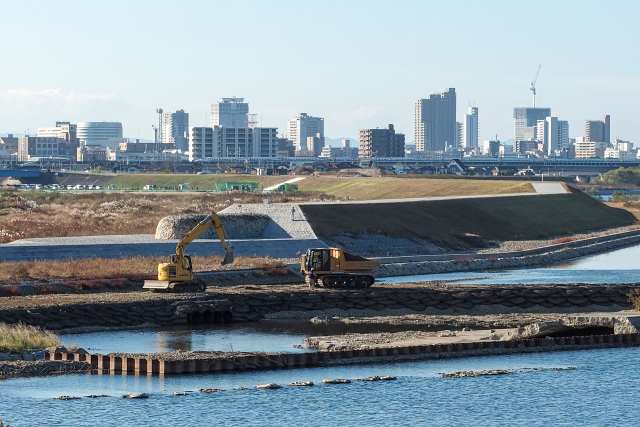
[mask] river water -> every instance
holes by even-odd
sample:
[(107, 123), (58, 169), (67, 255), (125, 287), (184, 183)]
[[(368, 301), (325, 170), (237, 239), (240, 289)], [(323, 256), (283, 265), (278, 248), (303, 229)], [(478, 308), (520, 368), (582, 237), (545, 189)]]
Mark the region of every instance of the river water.
[(508, 284), (539, 284), (554, 283), (558, 284), (575, 283), (597, 284), (612, 283), (633, 283), (640, 282), (638, 267), (640, 259), (640, 245), (637, 245), (601, 254), (585, 257), (552, 267), (525, 269), (478, 272), (466, 272), (409, 276), (381, 278), (376, 279), (376, 283), (402, 283), (414, 281), (424, 281), (445, 280), (453, 284), (501, 285)]
[[(41, 378), (12, 379), (0, 382), (0, 418), (14, 426), (67, 426), (71, 425), (134, 426), (256, 425), (353, 426), (468, 426), (636, 426), (640, 417), (639, 394), (640, 372), (637, 368), (640, 348), (584, 351), (573, 351), (387, 364), (299, 369), (238, 373), (158, 377), (80, 374)], [(511, 375), (450, 379), (441, 379), (437, 373), (465, 370), (520, 369), (525, 367), (540, 369)], [(344, 385), (319, 385), (324, 378), (359, 378), (371, 375), (396, 375), (398, 381), (378, 382), (354, 382)], [(62, 401), (50, 399), (62, 395), (86, 396), (90, 394), (105, 394), (116, 397)], [(151, 394), (148, 399), (136, 400), (115, 398), (131, 392)], [(285, 387), (277, 390), (256, 390), (251, 387), (265, 383), (278, 383)], [(313, 387), (287, 387), (288, 382), (313, 380), (317, 385)], [(198, 388), (220, 388), (228, 391), (213, 394), (198, 393)], [(188, 396), (173, 396), (174, 391), (195, 390)], [(577, 370), (552, 370), (575, 365)], [(232, 391), (239, 387), (249, 387), (244, 391)]]
[(187, 325), (132, 329), (127, 330), (72, 334), (64, 334), (60, 336), (62, 343), (67, 346), (76, 345), (92, 353), (100, 353), (104, 354), (112, 352), (139, 353), (164, 352), (178, 350), (183, 351), (198, 350), (215, 351), (246, 351), (288, 352), (292, 353), (310, 351), (304, 348), (297, 348), (293, 345), (304, 345), (304, 338), (310, 336), (321, 336), (350, 333), (396, 332), (410, 330), (433, 331), (439, 328), (426, 325), (342, 324), (314, 324), (307, 321), (287, 320), (270, 320), (266, 322), (259, 322), (205, 325)]
[[(633, 426), (640, 419), (639, 392), (640, 372), (636, 364), (640, 358), (640, 348), (626, 348), (396, 363), (221, 374), (188, 375), (168, 377), (79, 374), (49, 377), (0, 380), (0, 419), (13, 426), (39, 426), (98, 425), (102, 426), (281, 425), (327, 426), (340, 425), (367, 426), (450, 426), (455, 425), (488, 426), (520, 425), (533, 426)], [(94, 352), (191, 350), (280, 351), (307, 351), (293, 348), (293, 344), (302, 344), (303, 336), (350, 332), (372, 332), (371, 326), (346, 326), (342, 332), (325, 326), (280, 322), (264, 324), (191, 327), (178, 327), (61, 336), (65, 344), (75, 343)], [(476, 273), (461, 273), (380, 279), (389, 283), (422, 280), (451, 280), (455, 283), (491, 284), (496, 283), (586, 283), (637, 282), (639, 246), (585, 258), (552, 268)], [(395, 375), (398, 381), (380, 382), (355, 382), (345, 385), (318, 385), (307, 388), (287, 387), (288, 382), (309, 380), (319, 383), (326, 378), (358, 378), (372, 375)], [(526, 367), (540, 369), (509, 375), (454, 379), (441, 379), (437, 373), (465, 370), (520, 369)], [(64, 401), (51, 399), (62, 395), (85, 396), (105, 394), (113, 397)], [(254, 385), (274, 382), (286, 386), (277, 390), (254, 390)], [(149, 399), (135, 400), (117, 398), (125, 393), (150, 393)], [(198, 388), (221, 388), (229, 391), (210, 394), (198, 393)], [(196, 390), (188, 396), (173, 396), (173, 391)], [(578, 366), (577, 370), (553, 370), (568, 366)], [(244, 391), (232, 391), (239, 387), (250, 387)], [(388, 331), (403, 330), (386, 327)]]

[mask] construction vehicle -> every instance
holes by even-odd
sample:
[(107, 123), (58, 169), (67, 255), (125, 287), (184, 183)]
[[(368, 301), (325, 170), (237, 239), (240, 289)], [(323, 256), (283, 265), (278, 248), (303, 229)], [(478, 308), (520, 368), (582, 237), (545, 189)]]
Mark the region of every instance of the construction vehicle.
[(372, 286), (375, 280), (371, 274), (374, 269), (380, 267), (381, 263), (377, 261), (372, 261), (358, 255), (348, 253), (339, 248), (320, 248), (316, 249), (308, 249), (306, 254), (301, 256), (301, 272), (307, 277), (312, 267), (317, 278), (317, 285), (328, 288), (366, 288)]
[(150, 289), (156, 291), (181, 292), (198, 291), (203, 292), (207, 287), (204, 282), (193, 277), (191, 256), (183, 254), (188, 244), (189, 244), (213, 225), (226, 254), (221, 265), (231, 264), (234, 260), (234, 249), (231, 245), (218, 215), (214, 211), (187, 233), (178, 243), (176, 249), (176, 253), (171, 255), (169, 263), (160, 263), (158, 266), (158, 280), (145, 280), (143, 289)]

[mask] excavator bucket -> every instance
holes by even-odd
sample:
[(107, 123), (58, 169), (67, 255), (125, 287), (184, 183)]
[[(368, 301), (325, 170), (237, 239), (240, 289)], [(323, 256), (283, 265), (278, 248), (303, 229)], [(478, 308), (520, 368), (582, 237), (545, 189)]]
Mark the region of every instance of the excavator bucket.
[(230, 246), (226, 249), (224, 258), (222, 262), (222, 265), (230, 264), (234, 262), (234, 248)]

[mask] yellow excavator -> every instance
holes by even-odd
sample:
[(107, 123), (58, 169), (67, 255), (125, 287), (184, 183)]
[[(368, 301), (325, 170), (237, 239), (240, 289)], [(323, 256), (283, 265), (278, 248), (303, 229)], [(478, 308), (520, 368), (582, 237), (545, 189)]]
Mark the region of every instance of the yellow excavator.
[(158, 266), (158, 280), (145, 280), (143, 289), (149, 289), (155, 291), (180, 292), (198, 291), (201, 292), (205, 290), (206, 286), (204, 282), (193, 278), (191, 257), (184, 254), (187, 245), (201, 235), (208, 229), (213, 226), (224, 249), (225, 254), (222, 265), (233, 263), (234, 259), (234, 249), (231, 245), (218, 215), (214, 211), (187, 233), (178, 243), (176, 249), (176, 253), (171, 255), (169, 263), (160, 263)]

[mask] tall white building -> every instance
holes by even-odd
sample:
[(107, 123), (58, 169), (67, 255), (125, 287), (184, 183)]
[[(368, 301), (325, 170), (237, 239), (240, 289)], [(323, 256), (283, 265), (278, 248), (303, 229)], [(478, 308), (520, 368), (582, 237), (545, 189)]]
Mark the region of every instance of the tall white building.
[(556, 150), (569, 150), (569, 139), (568, 134), (569, 132), (568, 121), (558, 120), (558, 118), (549, 116), (542, 120), (537, 120), (537, 129), (536, 133), (538, 141), (544, 144), (544, 150), (547, 155), (553, 155)]
[(463, 130), (463, 140), (462, 144), (465, 150), (469, 150), (473, 149), (478, 148), (479, 135), (478, 128), (478, 108), (469, 106), (468, 109), (468, 113), (464, 115)]
[(306, 113), (301, 113), (287, 122), (287, 138), (292, 141), (296, 151), (309, 149), (307, 142), (307, 137), (317, 137), (320, 133), (320, 145), (324, 146), (324, 118), (310, 116)]
[(122, 142), (123, 134), (122, 124), (119, 122), (78, 122), (76, 129), (77, 138), (82, 145), (92, 145), (115, 146), (119, 146), (119, 143)]
[(171, 144), (183, 152), (188, 150), (189, 115), (183, 110), (176, 110), (176, 111), (164, 113), (162, 115), (162, 137), (160, 143), (163, 144)]
[(244, 103), (244, 98), (239, 98), (233, 97), (231, 98), (221, 98), (219, 103), (211, 103), (211, 127), (218, 126), (230, 128), (248, 128), (248, 118), (249, 108), (248, 103)]

